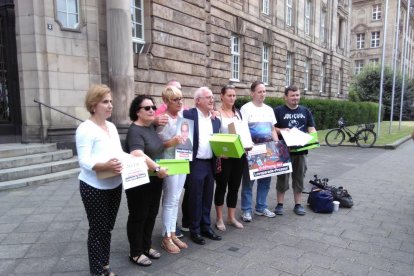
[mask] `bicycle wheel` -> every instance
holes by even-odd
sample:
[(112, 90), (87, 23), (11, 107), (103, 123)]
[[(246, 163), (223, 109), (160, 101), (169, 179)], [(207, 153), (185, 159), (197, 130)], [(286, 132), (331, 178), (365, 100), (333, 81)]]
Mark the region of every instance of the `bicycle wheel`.
[(365, 129), (358, 131), (355, 136), (356, 138), (356, 142), (359, 147), (366, 148), (372, 147), (376, 141), (376, 133), (373, 131), (369, 129)]
[(345, 133), (340, 129), (332, 129), (327, 133), (325, 137), (325, 141), (328, 146), (335, 147), (341, 145), (345, 138)]

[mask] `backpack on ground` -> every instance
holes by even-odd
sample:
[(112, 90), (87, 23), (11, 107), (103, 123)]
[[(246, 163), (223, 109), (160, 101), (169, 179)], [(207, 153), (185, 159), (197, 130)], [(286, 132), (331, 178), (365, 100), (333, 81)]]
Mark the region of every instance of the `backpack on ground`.
[(340, 203), (339, 207), (350, 208), (353, 206), (353, 200), (351, 196), (346, 189), (344, 189), (341, 185), (340, 187), (330, 186), (328, 184), (329, 178), (319, 179), (317, 175), (314, 175), (314, 180), (309, 181), (310, 183), (318, 188), (325, 190), (331, 193), (335, 201), (339, 201)]
[(309, 194), (308, 198), (308, 202), (310, 209), (311, 209), (316, 213), (332, 213), (334, 208), (333, 199), (331, 192), (324, 190), (314, 186)]

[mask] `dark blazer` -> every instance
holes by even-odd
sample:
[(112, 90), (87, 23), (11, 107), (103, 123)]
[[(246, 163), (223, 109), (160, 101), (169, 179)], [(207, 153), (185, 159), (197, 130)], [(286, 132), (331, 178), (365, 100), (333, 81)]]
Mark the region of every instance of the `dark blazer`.
[[(196, 108), (191, 108), (191, 109), (183, 111), (183, 117), (187, 119), (190, 119), (194, 121), (193, 138), (193, 160), (195, 160), (198, 151), (199, 143), (198, 119), (198, 112)], [(221, 127), (221, 123), (219, 119), (215, 118), (211, 120), (213, 128), (213, 133), (219, 133), (220, 127)]]

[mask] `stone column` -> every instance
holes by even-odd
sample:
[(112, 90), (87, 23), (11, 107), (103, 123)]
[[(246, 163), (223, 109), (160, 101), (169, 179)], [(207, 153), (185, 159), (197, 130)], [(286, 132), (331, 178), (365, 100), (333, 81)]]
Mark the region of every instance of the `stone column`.
[(108, 67), (109, 85), (113, 93), (114, 111), (112, 117), (113, 122), (119, 125), (127, 125), (129, 122), (128, 112), (129, 106), (134, 96), (134, 78), (133, 57), (132, 42), (131, 21), (130, 0), (107, 0), (106, 6), (107, 20), (107, 35), (108, 57)]

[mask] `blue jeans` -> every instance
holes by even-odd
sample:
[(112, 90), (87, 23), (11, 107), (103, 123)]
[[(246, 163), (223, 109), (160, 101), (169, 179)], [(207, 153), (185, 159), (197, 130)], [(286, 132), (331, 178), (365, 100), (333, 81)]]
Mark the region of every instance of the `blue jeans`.
[[(249, 170), (248, 166), (245, 166), (243, 173), (242, 185), (241, 198), (241, 208), (243, 212), (252, 212), (252, 202), (253, 192), (252, 190), (255, 180), (250, 180), (249, 174)], [(255, 206), (256, 211), (263, 212), (267, 207), (267, 197), (270, 187), (271, 177), (262, 178), (257, 180), (256, 201), (256, 208)]]

